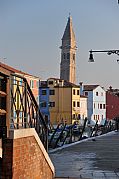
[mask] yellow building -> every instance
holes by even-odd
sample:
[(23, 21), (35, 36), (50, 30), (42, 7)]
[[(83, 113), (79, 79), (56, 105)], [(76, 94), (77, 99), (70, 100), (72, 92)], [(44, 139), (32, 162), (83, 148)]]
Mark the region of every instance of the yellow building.
[(59, 79), (53, 78), (49, 78), (48, 80), (49, 94), (50, 110), (49, 108), (50, 114), (50, 120), (52, 124), (57, 124), (61, 122), (65, 122), (68, 124), (72, 124), (75, 120), (79, 120), (80, 116), (80, 88), (79, 86), (69, 82)]

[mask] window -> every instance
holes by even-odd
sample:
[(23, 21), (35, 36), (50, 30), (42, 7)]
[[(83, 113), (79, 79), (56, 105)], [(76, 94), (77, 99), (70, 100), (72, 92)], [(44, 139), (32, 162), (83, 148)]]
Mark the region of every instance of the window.
[(66, 56), (64, 52), (63, 57), (63, 59), (66, 59)]
[(102, 114), (102, 118), (103, 120), (103, 116)]
[(73, 89), (73, 95), (75, 95), (75, 89)]
[(98, 110), (99, 108), (99, 102), (98, 104)]
[(98, 96), (98, 92), (96, 92), (96, 96)]
[(73, 117), (74, 120), (75, 118), (75, 114), (74, 113), (72, 117)]
[(102, 104), (100, 104), (100, 109), (102, 109)]
[(88, 92), (85, 92), (85, 96), (88, 96)]
[(34, 81), (32, 80), (30, 80), (30, 88), (33, 88), (34, 86)]
[(77, 95), (79, 95), (79, 90), (77, 90)]
[(95, 108), (95, 102), (94, 104), (94, 110)]
[(77, 103), (77, 107), (80, 107), (80, 103), (78, 101)]
[(42, 90), (42, 95), (46, 95), (46, 90)]
[(73, 103), (73, 107), (77, 106), (76, 105), (74, 100)]
[(101, 92), (101, 96), (103, 96), (103, 92)]
[(39, 86), (39, 81), (36, 81), (36, 85), (38, 89)]
[(79, 113), (78, 115), (78, 119), (80, 119), (81, 118)]
[(21, 78), (19, 81), (19, 85), (22, 86), (23, 80)]
[(96, 119), (94, 114), (94, 121)]
[(75, 60), (75, 54), (73, 54), (73, 60)]
[(53, 81), (49, 81), (49, 83), (48, 81), (49, 85), (53, 85)]
[(104, 103), (103, 105), (103, 109), (106, 109), (106, 107)]
[(47, 105), (48, 104), (44, 101), (45, 102), (41, 102), (41, 107), (46, 107)]
[(99, 119), (99, 114), (98, 116), (98, 121)]
[(49, 94), (51, 95), (55, 95), (55, 90), (50, 90)]
[(50, 102), (49, 105), (51, 107), (55, 107), (55, 102)]
[(71, 54), (67, 53), (67, 59), (70, 59), (70, 55)]

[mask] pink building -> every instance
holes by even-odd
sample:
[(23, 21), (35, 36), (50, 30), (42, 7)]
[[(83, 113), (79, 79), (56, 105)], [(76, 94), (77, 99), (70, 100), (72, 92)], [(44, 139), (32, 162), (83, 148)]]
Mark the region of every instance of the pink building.
[(12, 73), (13, 73), (17, 74), (26, 78), (30, 87), (35, 98), (38, 104), (39, 104), (39, 82), (40, 78), (29, 74), (16, 69), (12, 67), (0, 62), (0, 66), (4, 69), (8, 70)]

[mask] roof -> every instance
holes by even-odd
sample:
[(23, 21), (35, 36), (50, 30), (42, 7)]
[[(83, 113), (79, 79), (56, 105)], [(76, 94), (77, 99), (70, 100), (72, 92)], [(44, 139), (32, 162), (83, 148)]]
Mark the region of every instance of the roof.
[(69, 82), (65, 80), (64, 82), (64, 86), (67, 87), (78, 87), (79, 89), (80, 86), (73, 83)]
[(76, 87), (80, 88), (80, 86), (73, 83), (67, 81), (63, 79), (57, 78), (48, 78), (48, 80), (57, 80), (65, 82), (64, 83), (63, 87)]
[(84, 91), (91, 91), (98, 87), (100, 85), (84, 85)]
[(22, 75), (26, 75), (38, 78), (38, 77), (35, 76), (24, 72), (16, 69), (12, 67), (7, 65), (8, 64), (2, 63), (0, 61), (0, 67), (1, 67), (11, 72), (12, 73), (17, 73)]
[(12, 73), (16, 73), (14, 72), (18, 73), (20, 72), (20, 71), (12, 67), (0, 62), (0, 67), (4, 68), (4, 69), (8, 70)]
[(62, 47), (63, 45), (63, 41), (68, 40), (69, 40), (69, 46), (74, 47), (76, 48), (75, 35), (73, 29), (72, 21), (72, 17), (70, 16), (69, 16), (67, 24), (62, 38)]
[(87, 96), (81, 95), (79, 96), (82, 98), (89, 98)]

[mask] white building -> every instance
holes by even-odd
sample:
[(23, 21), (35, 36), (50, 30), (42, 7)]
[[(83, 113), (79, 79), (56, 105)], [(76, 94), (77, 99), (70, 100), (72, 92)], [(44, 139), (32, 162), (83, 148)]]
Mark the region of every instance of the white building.
[(87, 116), (87, 100), (88, 98), (86, 96), (82, 95), (80, 95), (80, 124), (83, 125), (84, 124), (84, 120)]
[(87, 101), (88, 111), (88, 118), (91, 123), (91, 124), (96, 122), (97, 120), (99, 124), (103, 122), (106, 118), (106, 93), (104, 89), (99, 85), (84, 85), (83, 87), (82, 83), (80, 83), (80, 87), (81, 89), (80, 93), (88, 97)]

